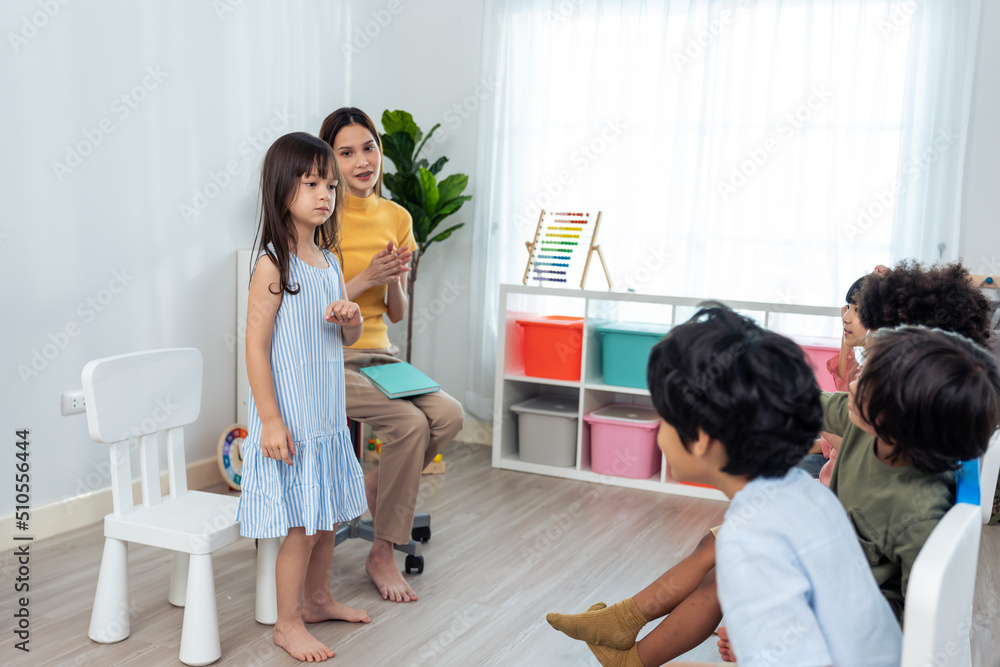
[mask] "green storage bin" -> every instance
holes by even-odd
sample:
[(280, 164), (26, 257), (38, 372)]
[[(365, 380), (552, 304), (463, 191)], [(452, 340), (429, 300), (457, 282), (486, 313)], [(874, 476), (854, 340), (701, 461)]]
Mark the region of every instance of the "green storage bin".
[(648, 361), (652, 347), (663, 338), (670, 329), (669, 325), (632, 322), (615, 322), (597, 326), (595, 330), (600, 335), (603, 378), (603, 384), (636, 388), (647, 388), (646, 374)]

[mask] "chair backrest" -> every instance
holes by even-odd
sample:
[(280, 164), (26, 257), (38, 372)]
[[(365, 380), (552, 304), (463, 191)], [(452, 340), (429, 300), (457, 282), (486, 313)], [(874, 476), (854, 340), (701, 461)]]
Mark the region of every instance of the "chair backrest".
[(177, 348), (125, 354), (91, 361), (83, 368), (82, 379), (89, 431), (94, 441), (111, 444), (111, 475), (115, 514), (125, 514), (133, 510), (129, 443), (138, 437), (140, 452), (140, 471), (143, 505), (152, 506), (161, 500), (156, 432), (166, 430), (170, 495), (177, 497), (187, 492), (187, 486), (182, 427), (195, 421), (200, 414), (203, 361), (200, 351), (194, 348)]
[(987, 451), (980, 459), (980, 507), (982, 515), (982, 523), (987, 524), (991, 518), (993, 502), (997, 489), (998, 477), (1000, 477), (1000, 429), (992, 437)]
[(945, 515), (928, 538), (914, 562), (907, 586), (901, 667), (953, 666), (967, 667), (971, 665), (970, 635), (972, 626), (972, 610), (982, 525), (979, 506), (958, 502)]

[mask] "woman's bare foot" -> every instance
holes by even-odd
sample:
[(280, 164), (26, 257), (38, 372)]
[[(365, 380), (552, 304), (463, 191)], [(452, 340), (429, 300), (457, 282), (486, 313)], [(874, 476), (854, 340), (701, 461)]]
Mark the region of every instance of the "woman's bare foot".
[(411, 587), (407, 584), (396, 564), (393, 552), (393, 545), (388, 541), (377, 538), (374, 541), (365, 566), (366, 571), (379, 591), (383, 599), (398, 602), (405, 602), (416, 601), (418, 597)]
[(310, 633), (301, 621), (276, 624), (273, 631), (273, 642), (288, 652), (293, 658), (305, 662), (322, 662), (334, 657), (335, 653), (328, 647)]
[(366, 611), (354, 608), (335, 601), (328, 593), (326, 596), (318, 595), (306, 600), (302, 609), (302, 620), (306, 623), (316, 623), (333, 620), (337, 620), (356, 623), (370, 623), (370, 617)]

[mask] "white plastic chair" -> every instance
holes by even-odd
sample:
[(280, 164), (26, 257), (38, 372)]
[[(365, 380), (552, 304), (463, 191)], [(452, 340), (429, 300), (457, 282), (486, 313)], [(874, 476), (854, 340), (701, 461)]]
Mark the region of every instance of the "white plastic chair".
[(992, 515), (992, 507), (997, 488), (998, 476), (1000, 476), (1000, 429), (992, 437), (987, 451), (980, 459), (980, 508), (982, 515), (982, 523), (987, 525)]
[[(915, 560), (910, 576), (906, 596), (901, 667), (971, 667), (971, 645), (972, 613), (981, 533), (983, 524), (980, 506), (959, 501), (945, 515), (932, 532)], [(965, 476), (959, 475), (958, 496), (980, 500), (979, 478), (973, 473)]]
[[(240, 539), (236, 497), (188, 490), (182, 427), (195, 422), (200, 412), (203, 361), (201, 353), (195, 348), (178, 348), (128, 354), (91, 361), (84, 367), (82, 378), (90, 436), (96, 441), (109, 444), (114, 512), (105, 517), (105, 545), (89, 631), (90, 638), (101, 643), (119, 642), (130, 635), (130, 608), (128, 602), (128, 541), (175, 551), (167, 600), (173, 605), (185, 607), (178, 658), (187, 665), (207, 665), (221, 656), (212, 556), (212, 552)], [(279, 540), (262, 540), (258, 551), (257, 620), (273, 624), (276, 619), (274, 566)], [(133, 505), (130, 445), (137, 437), (139, 450), (142, 506)], [(161, 497), (157, 434), (166, 430), (169, 496)]]

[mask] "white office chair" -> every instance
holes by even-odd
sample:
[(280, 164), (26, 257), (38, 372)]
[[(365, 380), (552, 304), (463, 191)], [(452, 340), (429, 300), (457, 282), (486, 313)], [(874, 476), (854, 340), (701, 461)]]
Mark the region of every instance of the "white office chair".
[[(978, 461), (971, 461), (957, 475), (959, 501), (947, 512), (928, 538), (917, 557), (911, 571), (906, 597), (901, 667), (971, 667), (971, 651), (970, 636), (980, 540), (983, 522), (981, 510), (975, 503), (980, 497)], [(961, 502), (964, 497), (973, 502)]]
[[(123, 640), (130, 635), (130, 611), (128, 603), (128, 541), (175, 551), (167, 600), (173, 605), (185, 607), (178, 658), (187, 665), (208, 665), (221, 657), (212, 557), (212, 552), (240, 539), (236, 497), (187, 490), (183, 427), (194, 422), (200, 414), (203, 359), (197, 348), (179, 348), (127, 354), (88, 362), (82, 374), (89, 431), (94, 441), (110, 444), (111, 473), (114, 512), (105, 517), (104, 529), (106, 540), (89, 631), (92, 640), (105, 644)], [(257, 618), (276, 619), (274, 568), (278, 540), (264, 540), (258, 553)], [(166, 431), (169, 496), (161, 497), (157, 435), (157, 431)], [(133, 505), (130, 445), (138, 437), (142, 506)]]

